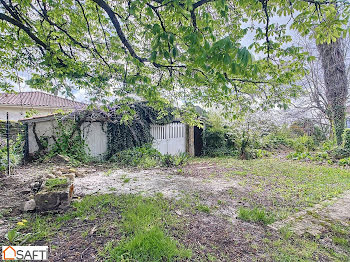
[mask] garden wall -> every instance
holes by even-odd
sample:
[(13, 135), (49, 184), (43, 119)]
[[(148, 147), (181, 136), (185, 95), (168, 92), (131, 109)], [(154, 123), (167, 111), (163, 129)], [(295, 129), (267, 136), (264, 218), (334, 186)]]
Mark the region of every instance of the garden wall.
[[(181, 123), (172, 123), (165, 125), (151, 125), (151, 134), (154, 138), (153, 147), (163, 154), (167, 154), (176, 155), (176, 154), (188, 152), (188, 143), (187, 139), (188, 135), (186, 131), (186, 125)], [(57, 131), (57, 122), (53, 116), (47, 116), (43, 117), (38, 117), (21, 121), (28, 125), (28, 150), (29, 154), (33, 154), (39, 150), (38, 139), (43, 140), (48, 144), (48, 149), (54, 142), (55, 144), (54, 138)], [(80, 128), (82, 136), (86, 144), (86, 152), (93, 157), (101, 157), (108, 151), (107, 123), (97, 122), (84, 122)]]

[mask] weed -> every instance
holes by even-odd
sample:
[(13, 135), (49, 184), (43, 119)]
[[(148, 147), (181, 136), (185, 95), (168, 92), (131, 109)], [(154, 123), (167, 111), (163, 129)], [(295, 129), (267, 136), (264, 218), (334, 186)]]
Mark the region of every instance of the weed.
[(102, 256), (106, 256), (110, 258), (108, 261), (172, 261), (191, 257), (191, 251), (184, 248), (175, 240), (169, 236), (167, 230), (165, 230), (165, 223), (175, 223), (174, 219), (171, 214), (168, 204), (160, 194), (153, 198), (144, 198), (140, 196), (129, 196), (124, 198), (121, 205), (122, 214), (121, 230), (125, 233), (125, 238), (116, 245), (114, 242), (109, 242), (106, 246)]
[(129, 178), (125, 178), (124, 180), (123, 178), (123, 183), (129, 183), (131, 179)]
[(238, 218), (239, 218), (246, 221), (256, 222), (260, 222), (264, 224), (270, 224), (274, 222), (275, 220), (274, 216), (273, 216), (263, 209), (256, 207), (252, 209), (247, 208), (243, 207), (240, 207), (239, 210), (238, 214)]
[(206, 213), (210, 213), (210, 208), (207, 206), (202, 204), (198, 204), (195, 208), (199, 211)]
[(110, 176), (112, 174), (112, 170), (110, 169), (105, 172), (104, 173), (105, 176)]
[(51, 178), (53, 179), (48, 179), (45, 184), (45, 186), (46, 186), (48, 190), (54, 190), (61, 187), (62, 186), (67, 185), (68, 183), (68, 182), (67, 178)]
[(340, 237), (334, 236), (332, 239), (334, 244), (343, 246), (344, 247), (350, 247), (349, 244), (348, 240), (342, 237)]
[(179, 243), (170, 237), (166, 235), (164, 231), (158, 226), (154, 226), (146, 230), (137, 232), (133, 237), (124, 239), (120, 244), (114, 247), (110, 244), (106, 246), (106, 250), (109, 254), (112, 259), (106, 261), (123, 261), (127, 260), (134, 261), (173, 261), (178, 260), (182, 258), (191, 258), (191, 253), (189, 250), (179, 247)]

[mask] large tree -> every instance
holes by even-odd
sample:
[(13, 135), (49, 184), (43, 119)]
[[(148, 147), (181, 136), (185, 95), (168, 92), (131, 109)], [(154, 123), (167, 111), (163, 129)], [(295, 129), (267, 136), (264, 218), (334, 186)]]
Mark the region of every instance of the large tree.
[[(159, 108), (174, 101), (182, 101), (184, 105), (200, 104), (206, 106), (221, 105), (225, 112), (235, 114), (259, 107), (266, 108), (277, 105), (284, 108), (291, 97), (296, 95), (299, 89), (294, 83), (303, 73), (301, 60), (307, 55), (290, 44), (291, 36), (287, 34), (289, 26), (304, 32), (318, 21), (316, 13), (320, 9), (324, 10), (324, 21), (313, 27), (317, 38), (322, 42), (337, 38), (344, 30), (349, 11), (348, 1), (338, 0), (204, 0), (122, 0), (118, 1), (104, 0), (0, 0), (0, 79), (2, 89), (9, 90), (14, 82), (18, 81), (17, 72), (29, 71), (31, 75), (29, 83), (32, 87), (53, 91), (60, 89), (70, 94), (73, 88), (84, 88), (96, 99), (104, 101), (108, 96), (115, 95), (119, 97), (119, 102), (131, 100), (136, 95), (146, 99)], [(336, 1), (342, 6), (340, 15), (330, 11)], [(291, 22), (281, 23), (276, 17), (290, 18)], [(252, 40), (246, 46), (243, 45), (248, 37)]]
[(324, 81), (326, 89), (325, 93), (328, 104), (326, 110), (334, 128), (336, 140), (339, 146), (342, 142), (342, 137), (345, 126), (346, 103), (348, 96), (348, 81), (345, 62), (345, 56), (342, 37), (330, 42), (331, 43), (322, 43), (317, 45), (321, 58), (324, 75)]

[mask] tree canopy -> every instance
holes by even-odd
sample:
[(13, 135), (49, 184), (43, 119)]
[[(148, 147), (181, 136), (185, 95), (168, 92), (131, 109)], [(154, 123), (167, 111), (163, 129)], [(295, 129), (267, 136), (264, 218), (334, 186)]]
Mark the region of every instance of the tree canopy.
[(136, 96), (146, 99), (156, 107), (161, 108), (175, 101), (182, 101), (184, 105), (200, 104), (208, 107), (219, 105), (228, 113), (237, 114), (257, 107), (268, 108), (277, 105), (285, 108), (290, 98), (297, 95), (299, 88), (295, 83), (304, 73), (302, 60), (311, 58), (301, 49), (292, 45), (291, 29), (313, 37), (320, 43), (333, 41), (348, 32), (349, 11), (350, 7), (347, 0), (139, 0), (0, 0), (0, 89), (9, 91), (18, 78), (17, 72), (28, 71), (32, 75), (27, 84), (35, 88), (49, 91), (62, 90), (70, 95), (73, 88), (85, 89), (95, 99), (106, 103), (106, 98), (113, 95), (118, 97), (120, 102), (129, 100)]

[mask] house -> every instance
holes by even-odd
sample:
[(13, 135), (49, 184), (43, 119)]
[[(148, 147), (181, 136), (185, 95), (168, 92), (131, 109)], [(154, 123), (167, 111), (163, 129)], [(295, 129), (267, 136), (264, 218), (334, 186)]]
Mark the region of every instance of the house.
[[(175, 120), (167, 124), (150, 124), (150, 134), (153, 139), (153, 147), (163, 154), (169, 154), (174, 155), (187, 152), (191, 155), (200, 155), (202, 144), (202, 138), (199, 134), (197, 128), (186, 125), (175, 119)], [(60, 115), (49, 115), (45, 116), (41, 116), (28, 119), (24, 119), (19, 122), (23, 123), (26, 127), (26, 146), (27, 158), (29, 158), (40, 150), (40, 141), (46, 138), (46, 142), (49, 146), (55, 143), (57, 133), (57, 119), (62, 119)], [(98, 117), (93, 119), (89, 117), (84, 119), (80, 126), (79, 132), (86, 145), (86, 151), (91, 157), (102, 158), (107, 154), (109, 144), (107, 122), (103, 117)], [(86, 110), (82, 110), (78, 112), (89, 112)]]
[(68, 111), (86, 108), (86, 104), (42, 92), (35, 91), (35, 92), (4, 93), (0, 93), (0, 121), (6, 119), (8, 111), (9, 116), (9, 120), (17, 121), (26, 117), (26, 112), (32, 111), (33, 115), (38, 116), (46, 115), (55, 113), (58, 110)]

